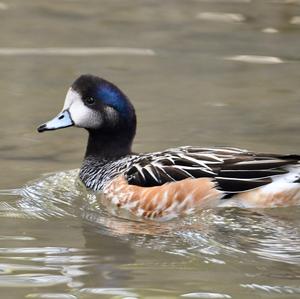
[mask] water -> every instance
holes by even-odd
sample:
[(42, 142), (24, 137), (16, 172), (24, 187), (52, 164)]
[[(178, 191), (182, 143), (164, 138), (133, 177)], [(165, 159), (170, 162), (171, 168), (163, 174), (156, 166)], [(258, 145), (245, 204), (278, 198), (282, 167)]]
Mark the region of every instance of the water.
[(182, 145), (231, 145), (263, 152), (299, 152), (299, 119), (300, 1), (256, 1), (246, 0), (126, 1), (66, 0), (62, 1), (6, 0), (0, 2), (0, 134), (1, 138), (0, 151), (0, 276), (1, 298), (55, 298), (59, 299), (96, 298), (300, 298), (300, 207), (265, 210), (217, 209), (167, 223), (138, 222), (112, 217), (91, 192), (86, 192), (75, 179), (85, 148), (86, 132), (73, 128), (46, 134), (36, 134), (36, 126), (54, 116), (62, 106), (66, 90), (75, 77), (82, 73), (98, 74), (114, 82), (124, 90), (135, 104), (138, 115), (138, 132), (135, 144), (135, 151), (152, 151)]

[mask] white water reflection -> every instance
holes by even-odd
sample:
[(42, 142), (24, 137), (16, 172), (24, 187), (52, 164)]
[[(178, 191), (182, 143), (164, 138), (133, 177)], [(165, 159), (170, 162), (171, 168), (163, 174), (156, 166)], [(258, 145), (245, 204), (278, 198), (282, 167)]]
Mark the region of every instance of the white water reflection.
[(31, 293), (33, 294), (29, 294), (25, 297), (28, 298), (47, 299), (75, 299), (79, 298), (75, 296), (70, 294), (62, 293)]
[(26, 56), (30, 55), (30, 56), (34, 55), (57, 56), (88, 56), (109, 55), (125, 55), (148, 56), (152, 56), (156, 55), (155, 51), (151, 49), (133, 48), (109, 47), (97, 47), (93, 48), (0, 48), (0, 56)]
[(290, 24), (295, 25), (300, 25), (300, 16), (293, 16), (290, 21)]
[(6, 3), (2, 2), (0, 2), (0, 10), (7, 10), (8, 9), (8, 5)]
[(123, 296), (130, 297), (138, 297), (138, 294), (133, 292), (134, 291), (133, 289), (125, 288), (126, 289), (120, 288), (84, 288), (79, 291), (82, 293), (92, 294), (103, 295), (109, 295), (120, 296), (125, 297)]
[(213, 293), (203, 292), (198, 292), (196, 293), (189, 293), (181, 295), (181, 297), (188, 298), (194, 298), (211, 299), (228, 299), (232, 298), (232, 297), (226, 294)]
[(65, 284), (71, 281), (71, 279), (65, 276), (61, 275), (39, 274), (32, 274), (26, 273), (28, 274), (8, 275), (1, 275), (0, 280), (0, 287), (46, 287), (53, 286), (59, 284)]
[(259, 64), (279, 64), (284, 63), (284, 61), (278, 57), (267, 56), (251, 55), (238, 55), (236, 56), (227, 57), (224, 59), (228, 60), (244, 62), (248, 63)]
[(263, 33), (274, 34), (278, 33), (280, 31), (277, 29), (272, 27), (268, 27), (263, 29), (262, 30)]
[(261, 292), (261, 293), (278, 294), (287, 294), (285, 295), (292, 294), (300, 294), (300, 288), (298, 287), (279, 286), (274, 286), (255, 284), (241, 284), (241, 287), (246, 288), (253, 290), (257, 290)]
[(246, 21), (246, 17), (245, 16), (241, 14), (231, 13), (210, 12), (201, 12), (196, 15), (196, 17), (197, 19), (210, 21), (225, 22), (242, 22)]
[(14, 241), (32, 241), (36, 239), (34, 237), (26, 236), (13, 236), (1, 235), (0, 237), (0, 241), (4, 240), (7, 241), (9, 240)]

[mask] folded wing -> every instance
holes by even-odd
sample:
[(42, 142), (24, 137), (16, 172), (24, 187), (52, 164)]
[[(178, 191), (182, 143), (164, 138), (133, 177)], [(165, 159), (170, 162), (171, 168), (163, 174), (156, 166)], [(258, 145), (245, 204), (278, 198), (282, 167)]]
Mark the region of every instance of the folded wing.
[(272, 182), (272, 177), (287, 173), (289, 166), (299, 164), (300, 156), (296, 155), (287, 155), (257, 154), (244, 150), (233, 148), (211, 148), (189, 147), (182, 147), (174, 149), (170, 149), (162, 152), (142, 155), (140, 159), (133, 164), (125, 174), (128, 184), (146, 187), (160, 186), (166, 183), (188, 179), (209, 177), (213, 179), (216, 183), (217, 188), (229, 195), (257, 188)]

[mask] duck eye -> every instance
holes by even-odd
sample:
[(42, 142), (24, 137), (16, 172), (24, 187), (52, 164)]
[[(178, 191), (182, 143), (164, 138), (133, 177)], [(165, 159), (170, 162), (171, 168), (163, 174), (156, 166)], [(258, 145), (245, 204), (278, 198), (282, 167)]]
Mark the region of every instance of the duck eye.
[(86, 99), (86, 103), (89, 105), (91, 105), (95, 103), (95, 99), (92, 97), (90, 97)]

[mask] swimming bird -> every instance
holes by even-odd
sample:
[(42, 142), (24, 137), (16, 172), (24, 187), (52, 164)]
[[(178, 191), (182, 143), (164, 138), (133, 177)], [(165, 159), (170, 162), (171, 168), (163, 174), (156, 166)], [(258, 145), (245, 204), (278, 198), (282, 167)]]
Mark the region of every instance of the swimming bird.
[(77, 78), (68, 90), (62, 111), (53, 119), (39, 126), (37, 131), (41, 132), (74, 126), (86, 129), (88, 133), (88, 141), (84, 159), (79, 174), (79, 178), (88, 189), (102, 192), (115, 209), (124, 209), (137, 217), (153, 219), (165, 220), (206, 208), (225, 206), (235, 206), (249, 208), (259, 208), (285, 206), (300, 204), (300, 155), (265, 154), (257, 153), (242, 149), (227, 147), (208, 147), (184, 146), (151, 153), (134, 153), (131, 148), (136, 131), (136, 116), (134, 107), (126, 95), (114, 84), (97, 76), (86, 74)]

